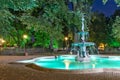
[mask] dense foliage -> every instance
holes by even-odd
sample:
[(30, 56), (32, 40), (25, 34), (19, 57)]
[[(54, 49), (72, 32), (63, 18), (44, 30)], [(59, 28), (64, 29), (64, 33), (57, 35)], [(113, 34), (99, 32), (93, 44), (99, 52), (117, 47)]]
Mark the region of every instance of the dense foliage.
[[(52, 47), (57, 41), (62, 40), (64, 39), (64, 35), (70, 33), (68, 32), (73, 30), (71, 29), (74, 27), (79, 30), (81, 29), (81, 19), (82, 13), (90, 12), (88, 11), (87, 10), (90, 5), (89, 1), (90, 2), (92, 2), (92, 0), (80, 0), (82, 1), (73, 0), (69, 1), (72, 2), (74, 6), (73, 5), (74, 10), (69, 10), (69, 2), (66, 0), (48, 0), (50, 1), (44, 0), (4, 0), (4, 1), (0, 1), (0, 29), (1, 27), (0, 35), (2, 39), (3, 37), (6, 41), (6, 44), (12, 45), (17, 44), (18, 47), (22, 46), (27, 43), (27, 45), (49, 47), (49, 45)], [(24, 41), (22, 36), (25, 34), (26, 34), (29, 36), (29, 40), (28, 38), (26, 42), (25, 39)], [(63, 30), (66, 28), (68, 30)], [(89, 5), (87, 5), (88, 3), (89, 3)], [(85, 4), (85, 8), (84, 6)], [(86, 19), (88, 19), (87, 17)], [(81, 5), (83, 6), (80, 6)], [(66, 33), (67, 32), (69, 33)]]
[(115, 36), (113, 37), (119, 40), (120, 40), (120, 16), (116, 16), (116, 18), (113, 25), (112, 26), (113, 30), (112, 28), (113, 34), (111, 35)]
[[(120, 0), (114, 0), (118, 5), (119, 7), (120, 5)], [(102, 0), (104, 4), (106, 4), (108, 0)]]
[[(107, 20), (105, 16), (104, 15), (94, 14), (92, 15), (91, 8), (91, 4), (92, 4), (94, 0), (1, 0), (0, 3), (0, 38), (2, 38), (6, 40), (6, 44), (11, 46), (16, 45), (19, 47), (23, 47), (25, 44), (32, 47), (34, 46), (45, 47), (55, 48), (57, 46), (62, 46), (62, 43), (61, 43), (64, 39), (65, 36), (69, 36), (70, 35), (74, 36), (74, 33), (81, 31), (81, 19), (84, 14), (85, 17), (85, 29), (86, 31), (90, 31), (90, 37), (92, 37), (88, 40), (96, 42), (98, 44), (101, 42), (105, 43), (109, 43), (112, 39), (111, 38), (111, 29), (110, 25), (111, 26), (113, 22), (113, 19)], [(25, 40), (23, 38), (24, 33), (25, 35), (26, 33), (29, 37)], [(112, 25), (119, 25), (116, 20), (115, 23)], [(119, 5), (120, 4), (119, 0), (115, 0), (118, 4)], [(103, 0), (104, 4), (109, 0)], [(118, 37), (115, 33), (114, 35), (115, 35)], [(72, 39), (73, 41), (73, 36)], [(99, 35), (99, 39), (98, 37)]]

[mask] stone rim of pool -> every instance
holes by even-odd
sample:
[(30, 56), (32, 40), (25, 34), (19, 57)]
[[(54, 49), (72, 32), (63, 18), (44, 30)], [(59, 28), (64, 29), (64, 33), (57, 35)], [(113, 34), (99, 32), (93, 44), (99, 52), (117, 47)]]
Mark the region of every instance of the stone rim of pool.
[[(33, 63), (34, 61), (39, 59), (40, 58), (45, 58), (50, 59), (51, 58), (55, 58), (55, 56), (47, 56), (43, 57), (39, 57), (28, 60), (17, 61), (17, 63), (23, 63), (28, 64), (25, 66), (30, 67), (34, 69), (41, 70), (39, 71), (51, 72), (64, 73), (71, 73), (76, 74), (83, 73), (81, 74), (86, 73), (92, 73), (105, 72), (115, 72), (120, 73), (120, 68), (99, 68), (95, 69), (97, 68), (86, 69), (80, 70), (82, 69), (76, 69), (72, 70), (66, 69), (57, 69), (47, 68), (40, 66), (37, 65)], [(101, 56), (99, 57), (106, 58), (110, 58), (119, 57), (117, 56)], [(60, 55), (62, 56), (66, 56), (66, 55)], [(71, 56), (75, 56), (77, 55), (73, 55)], [(67, 57), (68, 56), (70, 55), (67, 55)]]

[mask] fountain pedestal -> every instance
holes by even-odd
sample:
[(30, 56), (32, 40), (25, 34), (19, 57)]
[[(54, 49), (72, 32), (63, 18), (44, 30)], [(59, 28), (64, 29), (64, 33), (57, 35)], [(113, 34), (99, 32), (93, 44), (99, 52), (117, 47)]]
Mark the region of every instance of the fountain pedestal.
[(75, 60), (76, 58), (76, 61), (85, 62), (90, 62), (90, 57), (82, 57), (76, 56)]
[[(76, 53), (77, 55), (75, 60), (77, 61), (84, 62), (89, 62), (90, 60), (90, 52), (92, 51), (87, 51), (90, 50), (91, 47), (95, 45), (93, 42), (83, 42), (85, 43), (81, 42), (77, 42), (79, 43), (72, 43), (72, 46), (70, 54), (71, 53), (77, 52)], [(89, 48), (90, 49), (88, 49), (88, 48)]]

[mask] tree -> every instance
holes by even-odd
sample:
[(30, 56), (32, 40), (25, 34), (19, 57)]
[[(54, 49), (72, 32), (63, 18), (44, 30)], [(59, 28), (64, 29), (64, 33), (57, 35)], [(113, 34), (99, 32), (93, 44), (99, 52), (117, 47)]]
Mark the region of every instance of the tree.
[[(11, 31), (15, 32), (13, 31), (15, 31), (14, 26), (11, 25), (11, 24), (14, 20), (14, 15), (12, 15), (9, 11), (5, 10), (0, 10), (0, 38), (2, 38), (6, 40), (13, 41), (14, 38), (12, 34), (11, 36)], [(6, 42), (7, 44), (7, 41)]]
[(69, 27), (69, 34), (72, 34), (76, 40), (75, 36), (76, 38), (75, 34), (80, 31), (81, 31), (82, 23), (81, 18), (82, 20), (82, 16), (84, 16), (85, 20), (85, 31), (88, 31), (88, 27), (90, 23), (91, 15), (91, 7), (93, 0), (68, 0), (70, 1), (66, 4), (68, 4), (69, 14), (70, 15), (72, 16), (69, 16), (69, 20), (70, 20), (68, 25)]
[[(54, 39), (59, 40), (59, 39), (63, 39), (62, 34), (63, 22), (63, 18), (61, 18), (65, 16), (65, 12), (67, 12), (67, 8), (64, 2), (64, 0), (59, 1), (59, 0), (58, 1), (54, 0), (52, 2), (50, 1), (43, 1), (45, 0), (41, 1), (43, 2), (43, 4), (39, 4), (39, 7), (38, 7), (34, 10), (30, 13), (32, 14), (24, 14), (20, 19), (23, 23), (23, 24), (27, 25), (28, 30), (29, 29), (33, 28), (36, 31), (41, 31), (47, 33), (48, 33), (48, 34), (50, 41), (50, 46), (52, 50), (53, 44)], [(44, 3), (44, 7), (43, 5)], [(36, 11), (36, 15), (35, 13)], [(39, 10), (41, 11), (38, 11)], [(39, 13), (41, 14), (38, 14)]]
[(22, 14), (20, 13), (26, 10), (30, 10), (28, 9), (33, 8), (33, 2), (30, 2), (30, 0), (25, 1), (23, 0), (18, 0), (16, 3), (16, 0), (3, 0), (5, 1), (0, 1), (0, 29), (1, 27), (0, 32), (0, 37), (5, 39), (7, 44), (11, 45), (18, 44), (16, 45), (20, 46), (22, 41), (23, 41), (22, 36), (24, 33), (26, 29), (23, 29), (22, 26), (24, 27), (26, 26), (23, 26), (19, 20), (18, 16), (19, 17), (21, 17), (15, 14)]
[(89, 28), (90, 30), (90, 39), (88, 40), (95, 42), (98, 46), (100, 43), (109, 44), (110, 42), (112, 41), (110, 41), (112, 37), (111, 38), (111, 33), (112, 29), (111, 28), (111, 24), (108, 23), (110, 23), (110, 19), (105, 17), (105, 15), (103, 14), (94, 13), (92, 17), (91, 24)]
[[(15, 44), (17, 43), (19, 47), (21, 43), (20, 41), (22, 40), (21, 34), (22, 36), (25, 29), (21, 28), (21, 26), (24, 26), (20, 23), (22, 22), (19, 22), (19, 18), (17, 17), (21, 17), (16, 15), (17, 14), (18, 14), (24, 11), (29, 10), (36, 6), (34, 1), (32, 0), (16, 0), (18, 1), (14, 0), (3, 0), (5, 1), (0, 1), (0, 29), (1, 27), (0, 31), (1, 29), (0, 33), (0, 36), (9, 41), (9, 43)], [(19, 24), (19, 28), (18, 26)]]
[[(4, 10), (11, 14), (10, 15), (5, 17), (9, 19), (5, 19), (4, 20), (5, 23), (5, 20), (8, 20), (11, 30), (7, 30), (3, 26), (6, 24), (1, 25), (1, 26), (6, 32), (7, 36), (10, 36), (15, 43), (16, 41), (19, 45), (22, 40), (22, 38), (20, 38), (23, 33), (27, 31), (28, 33), (33, 29), (34, 32), (38, 33), (39, 31), (44, 33), (48, 33), (47, 35), (49, 36), (50, 42), (51, 48), (54, 40), (58, 40), (63, 39), (63, 28), (65, 28), (67, 27), (69, 33), (70, 29), (72, 30), (73, 27), (76, 27), (76, 29), (80, 30), (81, 24), (81, 13), (84, 12), (84, 13), (88, 12), (89, 8), (88, 8), (87, 4), (92, 4), (88, 2), (92, 2), (94, 0), (87, 0), (77, 1), (79, 0), (72, 0), (72, 1), (74, 5), (75, 10), (73, 11), (69, 11), (68, 7), (67, 3), (68, 4), (65, 0), (30, 0), (3, 0), (5, 1), (0, 1), (0, 10)], [(8, 33), (8, 32), (12, 31), (14, 33), (9, 34)], [(76, 3), (75, 1), (76, 1), (78, 2)], [(33, 33), (29, 34), (32, 35), (32, 34)], [(87, 19), (88, 21), (88, 18)]]
[(112, 26), (113, 30), (112, 28), (112, 34), (114, 37), (115, 38), (118, 40), (120, 40), (120, 30), (119, 32), (120, 28), (120, 17), (118, 16), (116, 16), (116, 18)]
[(5, 1), (0, 1), (0, 9), (6, 9), (10, 8), (16, 10), (14, 11), (25, 10), (23, 11), (28, 10), (29, 10), (35, 7), (36, 5), (37, 7), (35, 0), (3, 0)]
[[(118, 8), (120, 5), (120, 0), (113, 0), (118, 4)], [(108, 0), (102, 0), (104, 4), (106, 4)]]
[(120, 0), (115, 0), (115, 1), (118, 5), (119, 8), (120, 5)]
[[(81, 30), (81, 19), (82, 13), (86, 13), (86, 19), (87, 21), (91, 20), (89, 19), (90, 17), (88, 13), (90, 12), (89, 7), (90, 7), (90, 3), (88, 3), (94, 1), (92, 0), (85, 0), (85, 1), (83, 0), (81, 1), (73, 0), (69, 2), (73, 2), (74, 6), (74, 10), (72, 11), (70, 11), (68, 6), (69, 3), (64, 1), (65, 0), (52, 0), (48, 1), (44, 0), (36, 0), (36, 2), (38, 6), (31, 11), (32, 12), (28, 14), (28, 13), (23, 14), (23, 15), (20, 19), (23, 23), (23, 24), (27, 25), (27, 28), (30, 29), (34, 27), (35, 32), (36, 31), (40, 30), (41, 31), (47, 32), (49, 37), (50, 37), (50, 43), (51, 41), (50, 45), (54, 44), (52, 43), (53, 41), (51, 40), (58, 39), (56, 40), (63, 39), (63, 28), (66, 29), (64, 28), (68, 29), (67, 32), (72, 31), (74, 26), (77, 30)], [(77, 1), (77, 3), (75, 2)], [(64, 32), (66, 32), (65, 30)], [(86, 25), (87, 27), (87, 24)]]

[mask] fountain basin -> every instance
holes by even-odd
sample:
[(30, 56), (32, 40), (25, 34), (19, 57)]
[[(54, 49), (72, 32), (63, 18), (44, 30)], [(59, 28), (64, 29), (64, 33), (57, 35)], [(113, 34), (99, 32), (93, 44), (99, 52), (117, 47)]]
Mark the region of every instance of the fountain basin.
[(40, 57), (29, 60), (16, 61), (19, 63), (28, 63), (32, 64), (31, 63), (39, 67), (41, 67), (45, 69), (60, 70), (60, 71), (62, 70), (66, 71), (64, 70), (71, 71), (76, 71), (80, 70), (83, 71), (84, 69), (84, 71), (88, 70), (86, 71), (92, 70), (103, 71), (105, 69), (113, 69), (117, 70), (115, 69), (120, 69), (120, 57), (118, 56), (112, 56), (104, 57), (93, 55), (90, 56), (90, 62), (83, 62), (75, 61), (75, 59), (76, 55), (62, 55), (55, 57), (56, 56), (52, 56)]

